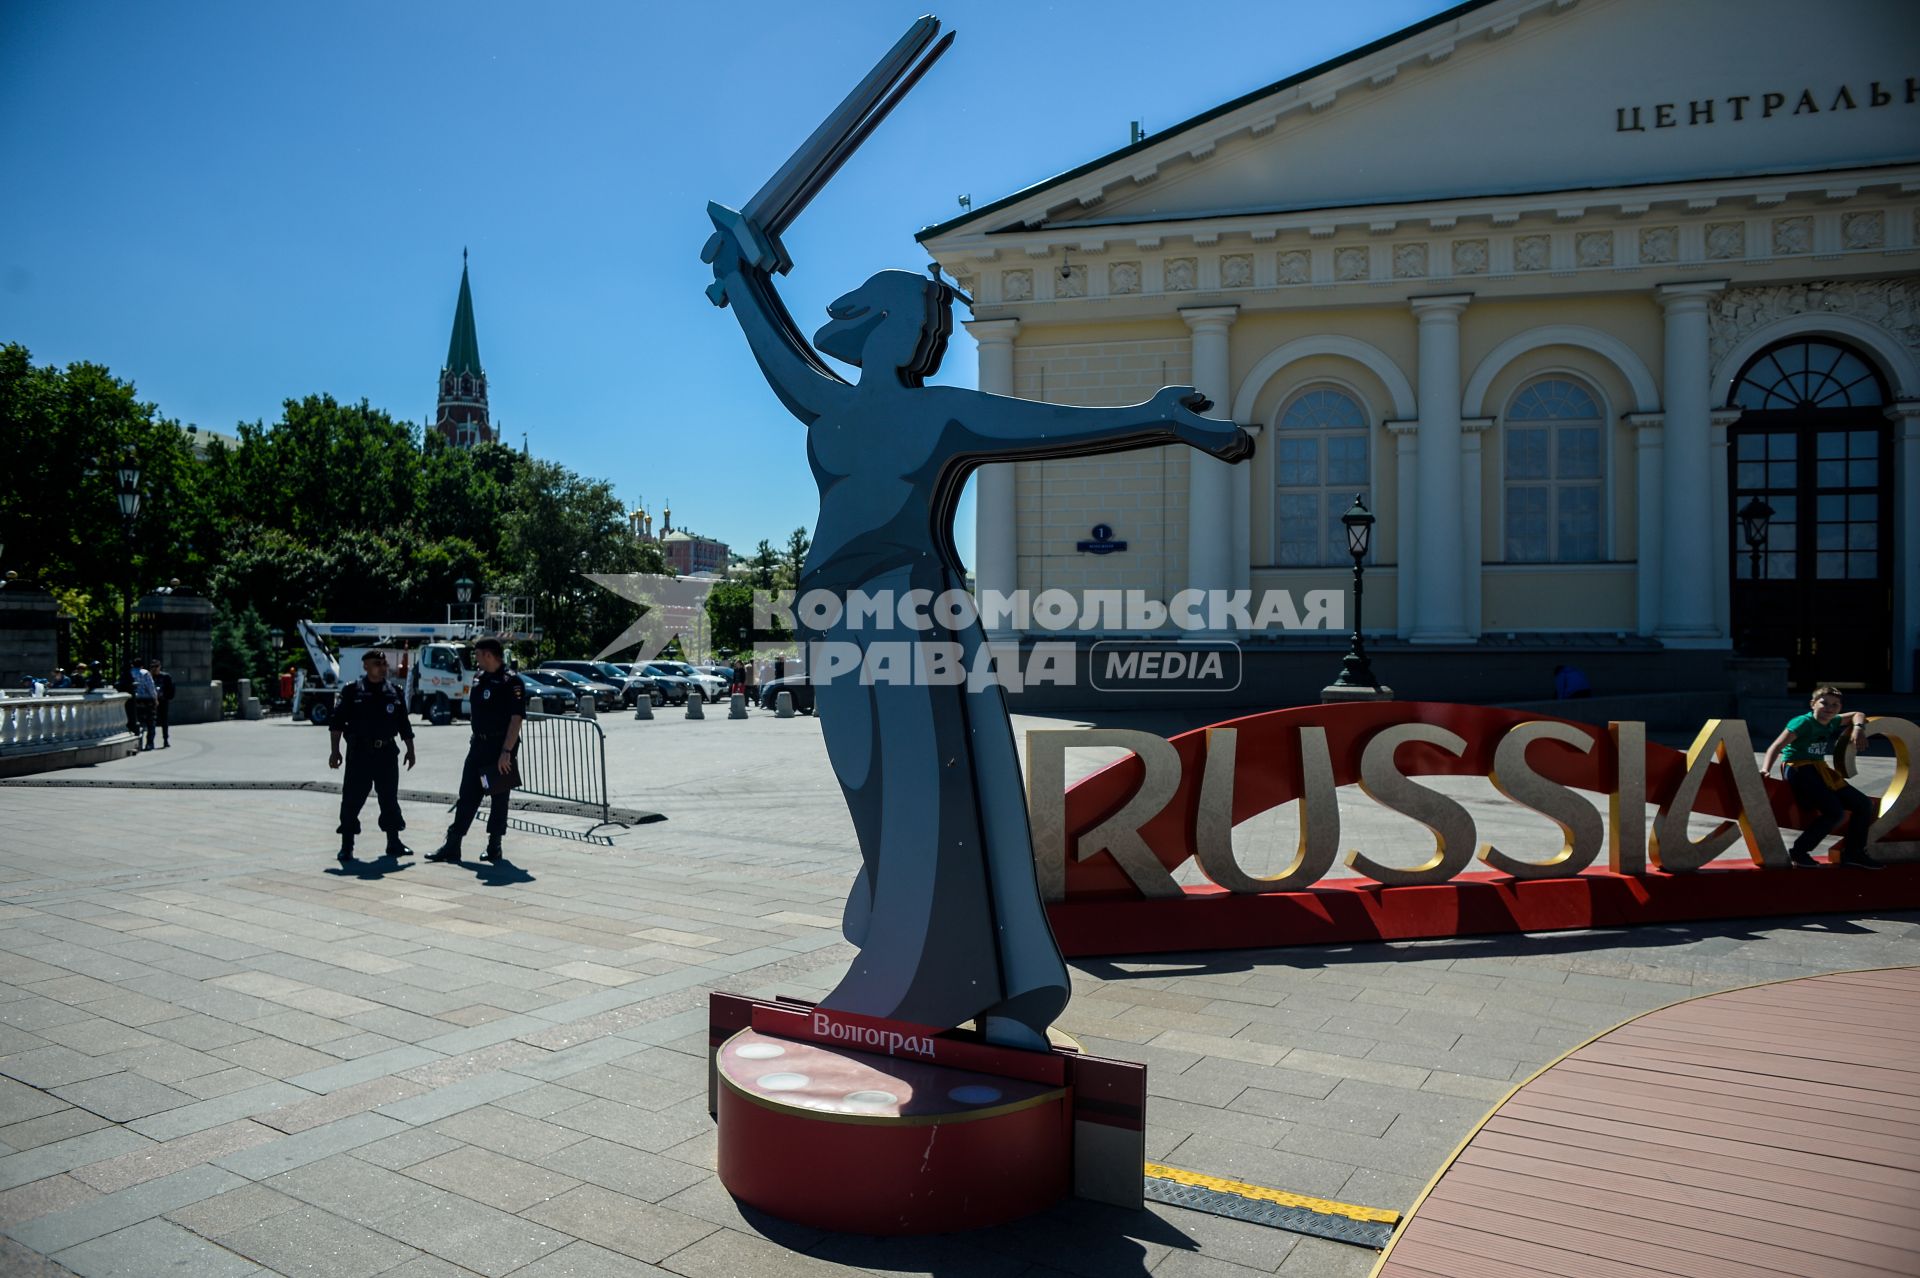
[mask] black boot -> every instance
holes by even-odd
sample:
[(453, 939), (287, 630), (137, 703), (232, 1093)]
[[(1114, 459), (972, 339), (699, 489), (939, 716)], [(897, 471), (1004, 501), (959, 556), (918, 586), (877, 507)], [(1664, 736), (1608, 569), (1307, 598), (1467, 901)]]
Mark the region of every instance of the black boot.
[(396, 859), (413, 855), (413, 850), (405, 845), (398, 833), (389, 832), (385, 852), (386, 857)]
[(1857, 851), (1843, 851), (1839, 859), (1838, 864), (1844, 867), (1875, 870), (1885, 868), (1884, 863), (1873, 857), (1862, 849)]
[(1807, 851), (1793, 848), (1789, 855), (1789, 862), (1792, 867), (1799, 868), (1816, 868), (1821, 864)]
[(460, 863), (462, 859), (461, 839), (450, 835), (443, 842), (443, 844), (426, 858), (429, 862), (454, 863)]
[(338, 862), (343, 865), (352, 864), (354, 859), (352, 854), (354, 845), (354, 835), (343, 835), (340, 849), (337, 855)]
[(499, 863), (503, 858), (503, 851), (501, 843), (501, 837), (497, 835), (489, 836), (488, 844), (484, 856), (484, 860), (490, 863)]

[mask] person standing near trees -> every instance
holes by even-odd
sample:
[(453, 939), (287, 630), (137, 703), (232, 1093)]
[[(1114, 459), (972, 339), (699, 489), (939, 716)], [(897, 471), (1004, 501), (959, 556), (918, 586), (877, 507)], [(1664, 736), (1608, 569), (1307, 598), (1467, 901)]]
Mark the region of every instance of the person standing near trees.
[(136, 658), (129, 673), (130, 690), (134, 709), (135, 734), (144, 741), (140, 749), (147, 751), (154, 749), (158, 689), (152, 676), (147, 669), (145, 659)]
[(156, 701), (157, 723), (161, 737), (161, 748), (170, 748), (170, 705), (176, 694), (175, 685), (171, 675), (165, 672), (161, 661), (155, 658), (150, 665), (150, 673), (156, 687)]
[(442, 844), (427, 860), (451, 864), (462, 862), (462, 843), (485, 794), (492, 795), (487, 823), (488, 841), (484, 859), (495, 864), (504, 857), (501, 843), (508, 819), (510, 791), (518, 782), (516, 752), (526, 710), (526, 691), (518, 676), (507, 670), (503, 645), (498, 638), (484, 637), (474, 643), (475, 658), (482, 670), (472, 684), (470, 696), (472, 734), (462, 773), (455, 813)]
[(339, 827), (342, 843), (336, 859), (343, 865), (352, 864), (355, 837), (360, 830), (359, 815), (371, 788), (377, 795), (380, 827), (387, 835), (385, 855), (395, 858), (413, 855), (400, 836), (405, 824), (397, 798), (399, 753), (394, 739), (405, 741), (405, 765), (410, 771), (416, 763), (413, 733), (402, 691), (387, 678), (387, 661), (382, 652), (373, 649), (362, 655), (364, 677), (342, 688), (328, 723), (331, 731), (330, 769), (343, 767), (342, 738), (347, 745)]

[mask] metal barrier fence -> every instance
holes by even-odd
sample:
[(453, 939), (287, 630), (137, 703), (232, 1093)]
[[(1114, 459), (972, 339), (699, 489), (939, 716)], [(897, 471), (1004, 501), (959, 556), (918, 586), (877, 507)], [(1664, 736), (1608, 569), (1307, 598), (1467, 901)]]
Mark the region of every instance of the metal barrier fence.
[(605, 732), (595, 720), (578, 716), (527, 713), (519, 740), (517, 756), (520, 792), (599, 808), (601, 824), (616, 824), (611, 817), (605, 758)]

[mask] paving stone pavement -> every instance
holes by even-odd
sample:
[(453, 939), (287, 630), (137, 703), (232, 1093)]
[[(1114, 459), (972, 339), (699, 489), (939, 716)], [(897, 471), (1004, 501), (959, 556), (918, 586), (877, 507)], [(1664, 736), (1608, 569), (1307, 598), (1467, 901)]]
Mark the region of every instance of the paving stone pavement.
[[(836, 922), (857, 856), (811, 720), (608, 725), (617, 799), (667, 815), (602, 847), (512, 833), (500, 868), (364, 862), (345, 874), (332, 862), (334, 801), (307, 793), (0, 788), (0, 1274), (489, 1276), (923, 1274), (945, 1277), (1366, 1275), (1374, 1252), (1166, 1207), (1131, 1213), (1080, 1202), (973, 1236), (905, 1241), (829, 1236), (742, 1211), (718, 1185), (703, 1089), (707, 991), (820, 996), (851, 957)], [(1920, 962), (1920, 914), (1078, 962), (1065, 1027), (1092, 1050), (1150, 1065), (1149, 1158), (1208, 1173), (1403, 1211), (1456, 1143), (1509, 1087), (1558, 1054), (1632, 1014), (1707, 990), (1824, 971)], [(318, 733), (283, 723), (178, 729), (175, 749), (126, 762), (119, 775), (227, 778), (307, 763)], [(414, 808), (414, 837), (428, 844), (439, 814)]]

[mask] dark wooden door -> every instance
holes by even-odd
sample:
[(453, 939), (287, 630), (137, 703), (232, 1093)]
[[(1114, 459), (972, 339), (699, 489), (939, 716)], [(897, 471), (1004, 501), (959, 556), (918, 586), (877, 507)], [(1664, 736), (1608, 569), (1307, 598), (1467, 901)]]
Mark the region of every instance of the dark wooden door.
[[(1730, 430), (1730, 514), (1734, 521), (1731, 605), (1734, 643), (1747, 653), (1787, 658), (1793, 686), (1803, 690), (1819, 684), (1881, 688), (1889, 684), (1892, 666), (1892, 439), (1876, 377), (1859, 357), (1832, 343), (1801, 341), (1761, 354), (1736, 386), (1736, 405), (1749, 409)], [(1755, 496), (1774, 510), (1758, 559), (1747, 547), (1738, 513)], [(1841, 381), (1856, 367), (1872, 380)]]

